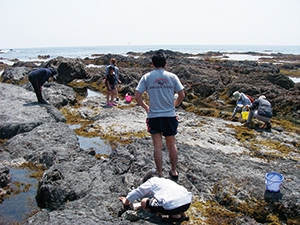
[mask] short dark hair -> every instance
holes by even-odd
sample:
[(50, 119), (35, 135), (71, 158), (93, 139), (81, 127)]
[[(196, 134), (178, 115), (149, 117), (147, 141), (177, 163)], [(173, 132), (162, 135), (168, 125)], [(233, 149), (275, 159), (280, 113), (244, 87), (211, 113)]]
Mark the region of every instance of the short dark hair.
[(162, 67), (164, 68), (166, 64), (166, 58), (163, 52), (159, 51), (157, 51), (153, 54), (152, 58), (152, 62), (155, 67)]
[(144, 177), (143, 176), (142, 183), (144, 183), (148, 180), (153, 177), (159, 177), (156, 171), (157, 170), (153, 170), (149, 171)]
[(109, 72), (111, 70), (115, 70), (115, 67), (113, 66), (109, 66), (108, 70), (109, 68)]

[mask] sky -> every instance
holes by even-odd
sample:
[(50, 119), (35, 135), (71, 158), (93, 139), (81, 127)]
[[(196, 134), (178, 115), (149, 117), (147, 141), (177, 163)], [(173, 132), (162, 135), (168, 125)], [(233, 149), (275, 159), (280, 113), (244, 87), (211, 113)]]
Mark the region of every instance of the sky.
[(300, 46), (300, 0), (153, 0), (149, 1), (144, 0), (42, 0), (0, 0), (0, 18), (1, 24), (0, 49), (15, 48), (54, 47), (85, 46), (137, 45), (296, 45)]

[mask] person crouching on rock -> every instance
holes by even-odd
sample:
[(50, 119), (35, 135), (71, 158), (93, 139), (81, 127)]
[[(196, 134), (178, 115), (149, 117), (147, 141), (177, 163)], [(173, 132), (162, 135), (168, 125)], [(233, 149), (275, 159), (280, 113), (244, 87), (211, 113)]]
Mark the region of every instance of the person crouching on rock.
[[(167, 219), (174, 221), (181, 221), (189, 219), (185, 212), (189, 209), (192, 199), (192, 193), (182, 186), (173, 181), (172, 180), (160, 177), (155, 171), (151, 171), (145, 175), (143, 179), (143, 183), (136, 189), (128, 193), (126, 197), (119, 197), (119, 200), (124, 204), (122, 205), (128, 206), (136, 200), (143, 198), (141, 201), (141, 207), (146, 210), (157, 214), (170, 216)], [(144, 197), (147, 196), (147, 198)]]
[(264, 95), (262, 95), (249, 106), (246, 106), (247, 109), (250, 109), (249, 115), (247, 120), (245, 126), (249, 127), (253, 117), (254, 117), (263, 122), (264, 122), (263, 126), (261, 128), (271, 129), (271, 125), (270, 120), (272, 117), (273, 116), (272, 111), (271, 103), (268, 101)]
[(54, 77), (56, 79), (57, 74), (58, 76), (58, 71), (54, 68), (39, 68), (39, 69), (32, 71), (28, 74), (28, 78), (33, 87), (36, 94), (37, 99), (39, 103), (44, 104), (48, 104), (43, 98), (41, 93), (43, 84), (47, 81), (48, 81), (50, 77)]
[(244, 106), (249, 105), (251, 105), (251, 101), (250, 100), (244, 93), (239, 93), (241, 92), (237, 91), (233, 93), (233, 100), (236, 101), (236, 107), (234, 109), (232, 114), (229, 118), (231, 121), (237, 113), (241, 113)]

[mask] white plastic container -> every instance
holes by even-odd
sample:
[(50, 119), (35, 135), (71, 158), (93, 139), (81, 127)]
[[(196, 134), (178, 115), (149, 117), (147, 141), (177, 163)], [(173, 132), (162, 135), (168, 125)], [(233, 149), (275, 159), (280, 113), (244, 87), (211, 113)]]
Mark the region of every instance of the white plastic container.
[(266, 189), (271, 192), (279, 192), (280, 190), (280, 186), (284, 179), (283, 175), (280, 174), (276, 172), (270, 172), (265, 175), (266, 181)]

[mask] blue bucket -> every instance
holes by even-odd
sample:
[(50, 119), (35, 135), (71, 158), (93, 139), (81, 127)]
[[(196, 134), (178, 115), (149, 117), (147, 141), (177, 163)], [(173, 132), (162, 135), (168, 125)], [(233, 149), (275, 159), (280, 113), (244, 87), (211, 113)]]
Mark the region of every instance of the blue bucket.
[(266, 181), (266, 189), (271, 192), (279, 192), (280, 190), (280, 186), (284, 179), (283, 175), (280, 174), (276, 172), (270, 172), (265, 175)]

